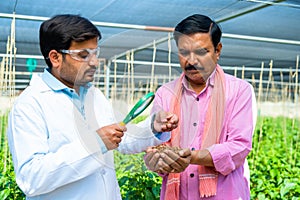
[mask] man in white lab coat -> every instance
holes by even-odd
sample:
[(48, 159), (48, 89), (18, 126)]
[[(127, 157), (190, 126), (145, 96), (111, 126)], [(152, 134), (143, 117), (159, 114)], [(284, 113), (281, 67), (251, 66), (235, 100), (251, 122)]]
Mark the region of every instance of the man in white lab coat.
[[(135, 153), (143, 151), (149, 146), (158, 145), (170, 138), (168, 132), (177, 127), (178, 117), (170, 113), (161, 111), (151, 120), (146, 120), (137, 126), (125, 127), (116, 121), (111, 105), (99, 89), (95, 88), (91, 83), (94, 79), (100, 51), (98, 45), (101, 35), (97, 28), (88, 20), (76, 15), (58, 15), (42, 23), (40, 30), (40, 48), (48, 67), (42, 74), (34, 75), (29, 85), (16, 101), (10, 113), (7, 135), (14, 164), (17, 184), (26, 195), (26, 199), (53, 199), (57, 200), (76, 199), (80, 200), (87, 199), (96, 199), (113, 200), (121, 198), (114, 168), (113, 154), (112, 150), (117, 148), (124, 153)], [(158, 136), (152, 132), (164, 132)]]

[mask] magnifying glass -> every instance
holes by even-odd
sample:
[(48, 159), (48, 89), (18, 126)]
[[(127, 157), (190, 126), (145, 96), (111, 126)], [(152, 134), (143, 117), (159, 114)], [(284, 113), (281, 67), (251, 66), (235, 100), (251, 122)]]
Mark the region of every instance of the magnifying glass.
[(152, 92), (151, 92), (147, 94), (140, 99), (131, 110), (120, 124), (124, 126), (125, 125), (142, 113), (151, 103), (153, 100), (155, 96), (156, 95)]

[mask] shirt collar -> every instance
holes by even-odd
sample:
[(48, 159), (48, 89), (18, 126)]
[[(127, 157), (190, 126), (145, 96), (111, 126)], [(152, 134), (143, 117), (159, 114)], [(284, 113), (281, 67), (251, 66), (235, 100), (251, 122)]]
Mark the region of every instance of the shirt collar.
[(68, 88), (67, 86), (62, 83), (49, 72), (50, 69), (48, 67), (46, 70), (45, 68), (43, 75), (42, 73), (42, 78), (44, 82), (48, 85), (48, 87), (55, 91), (63, 90)]

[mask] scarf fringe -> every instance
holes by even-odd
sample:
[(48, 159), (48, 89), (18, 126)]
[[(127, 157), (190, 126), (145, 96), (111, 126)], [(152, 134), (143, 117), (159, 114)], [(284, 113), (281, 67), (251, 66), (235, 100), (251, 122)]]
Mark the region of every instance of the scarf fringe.
[(212, 175), (215, 177), (199, 177), (199, 184), (200, 196), (201, 198), (206, 197), (208, 197), (215, 196), (217, 191), (217, 177), (216, 175)]
[(181, 182), (180, 181), (179, 178), (173, 178), (169, 180), (168, 179), (167, 185), (177, 184)]
[(179, 174), (172, 173), (168, 175), (172, 177), (169, 179), (168, 180), (165, 194), (165, 198), (163, 199), (167, 200), (170, 199), (174, 200), (178, 200), (179, 198), (180, 181), (180, 174)]

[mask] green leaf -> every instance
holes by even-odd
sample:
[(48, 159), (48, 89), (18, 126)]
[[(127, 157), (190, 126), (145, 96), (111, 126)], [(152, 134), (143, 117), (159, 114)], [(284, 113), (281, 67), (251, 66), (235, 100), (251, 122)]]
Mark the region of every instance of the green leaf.
[(265, 200), (266, 199), (265, 194), (260, 192), (257, 197), (258, 197), (258, 200)]
[(148, 190), (146, 190), (145, 193), (145, 199), (148, 200), (155, 199), (155, 196)]
[(282, 188), (281, 186), (280, 193), (281, 198), (282, 198), (292, 189), (296, 186), (296, 183), (292, 183), (287, 181), (289, 180), (285, 180), (283, 186)]
[(5, 189), (1, 191), (0, 192), (0, 199), (3, 200), (7, 199), (7, 197), (8, 197), (10, 193), (9, 189)]

